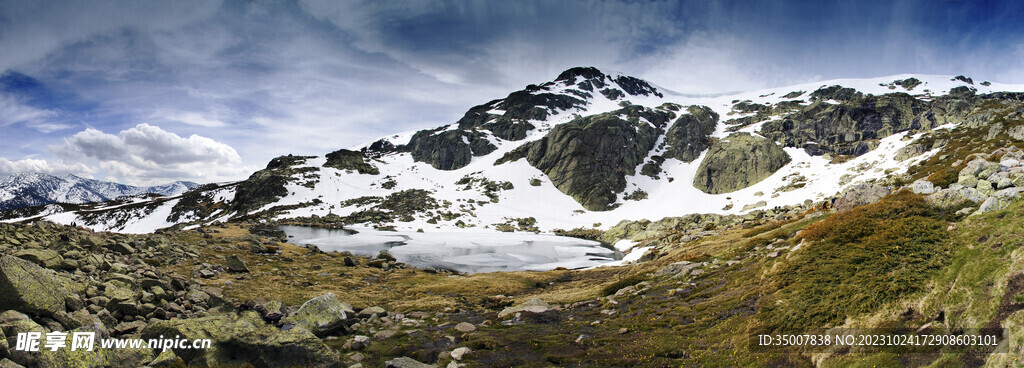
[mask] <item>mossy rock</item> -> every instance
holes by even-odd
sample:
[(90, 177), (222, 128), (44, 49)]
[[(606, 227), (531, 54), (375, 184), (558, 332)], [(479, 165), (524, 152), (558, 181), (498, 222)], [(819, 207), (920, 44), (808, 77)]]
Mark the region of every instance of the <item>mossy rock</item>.
[(694, 180), (694, 186), (707, 193), (716, 194), (732, 192), (752, 185), (766, 178), (789, 162), (791, 158), (783, 149), (772, 141), (745, 133), (736, 133), (716, 143), (710, 150), (699, 167)]
[(55, 251), (47, 249), (24, 249), (15, 253), (14, 256), (29, 261), (33, 263), (47, 268), (54, 269), (59, 268), (64, 259), (60, 254)]
[(340, 301), (334, 293), (328, 293), (309, 300), (302, 305), (296, 313), (287, 319), (285, 323), (291, 323), (302, 327), (318, 336), (325, 336), (335, 332), (344, 327), (348, 319), (355, 316), (355, 312), (350, 305)]
[(256, 312), (248, 311), (240, 315), (220, 314), (199, 318), (159, 321), (151, 324), (144, 329), (141, 335), (143, 339), (155, 339), (176, 335), (188, 340), (203, 339), (210, 339), (212, 343), (211, 349), (172, 349), (186, 364), (200, 366), (255, 366), (259, 367), (278, 366), (339, 367), (340, 358), (339, 354), (324, 344), (320, 339), (304, 328), (293, 328), (285, 331), (266, 324)]
[(71, 281), (49, 270), (43, 268), (23, 259), (11, 256), (3, 256), (0, 260), (0, 309), (10, 309), (43, 316), (52, 316), (56, 313), (65, 311), (65, 299), (74, 295), (73, 289), (69, 287)]

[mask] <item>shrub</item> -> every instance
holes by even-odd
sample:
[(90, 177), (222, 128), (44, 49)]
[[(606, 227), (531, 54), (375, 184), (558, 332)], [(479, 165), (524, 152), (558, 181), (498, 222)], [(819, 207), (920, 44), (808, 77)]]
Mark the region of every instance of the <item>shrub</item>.
[(920, 196), (907, 192), (900, 192), (878, 202), (833, 215), (804, 229), (799, 239), (814, 242), (783, 264), (769, 280), (774, 293), (761, 300), (759, 316), (764, 328), (774, 331), (827, 327), (842, 322), (847, 316), (868, 312), (909, 293), (919, 290), (933, 272), (949, 260), (949, 246), (946, 240), (944, 214), (927, 205)]

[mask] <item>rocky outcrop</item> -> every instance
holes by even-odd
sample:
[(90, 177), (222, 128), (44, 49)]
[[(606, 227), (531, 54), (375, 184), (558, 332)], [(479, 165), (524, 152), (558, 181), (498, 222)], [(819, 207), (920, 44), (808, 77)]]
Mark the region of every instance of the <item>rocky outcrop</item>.
[[(919, 128), (923, 126), (917, 116), (925, 111), (926, 104), (905, 93), (895, 93), (878, 96), (863, 96), (858, 92), (849, 92), (850, 88), (830, 89), (812, 92), (812, 99), (819, 100), (794, 113), (786, 115), (781, 119), (766, 122), (762, 127), (761, 134), (770, 139), (781, 142), (784, 146), (805, 148), (811, 155), (820, 155), (826, 153), (849, 155), (861, 155), (873, 149), (877, 144), (876, 140), (895, 133)], [(836, 100), (845, 102), (839, 104), (829, 103), (821, 100)]]
[(662, 156), (666, 158), (674, 158), (686, 162), (690, 162), (697, 158), (703, 151), (710, 147), (711, 142), (710, 135), (715, 131), (719, 118), (718, 114), (706, 106), (690, 106), (687, 110), (687, 114), (681, 115), (668, 129), (665, 136), (666, 150)]
[[(979, 205), (973, 213), (978, 214), (1006, 208), (1012, 201), (1021, 197), (1020, 193), (1024, 188), (1024, 151), (1017, 150), (1013, 151), (1004, 150), (996, 154), (1002, 153), (1000, 162), (991, 162), (983, 158), (975, 158), (968, 162), (959, 173), (957, 182), (944, 189), (938, 188), (926, 197), (927, 201), (933, 205), (946, 208)], [(925, 194), (925, 190), (917, 189), (922, 186), (915, 182), (913, 187), (915, 192)]]
[(672, 116), (671, 111), (630, 106), (623, 109), (608, 113), (583, 117), (556, 126), (542, 139), (522, 146), (511, 154), (525, 157), (531, 165), (543, 171), (560, 191), (571, 196), (589, 210), (607, 210), (617, 199), (617, 194), (625, 189), (627, 175), (634, 175), (635, 168), (643, 161), (656, 142), (659, 134)]
[(177, 357), (181, 358), (187, 365), (206, 366), (239, 366), (248, 365), (260, 367), (289, 366), (320, 367), (340, 367), (340, 358), (338, 353), (327, 346), (311, 332), (305, 329), (282, 330), (266, 324), (256, 312), (248, 311), (239, 315), (227, 314), (217, 314), (206, 317), (176, 320), (159, 321), (151, 324), (143, 330), (141, 336), (145, 339), (157, 339), (170, 336), (179, 336), (190, 341), (198, 339), (210, 339), (212, 343), (211, 349), (171, 349)]
[(323, 167), (329, 167), (341, 170), (352, 170), (362, 174), (379, 175), (379, 170), (371, 164), (363, 152), (342, 149), (330, 153), (326, 155), (326, 161)]
[(288, 155), (275, 158), (269, 163), (265, 169), (255, 172), (246, 180), (239, 183), (231, 207), (234, 211), (247, 214), (275, 201), (280, 198), (286, 196), (288, 192), (285, 186), (288, 182), (299, 179), (294, 174), (316, 170), (315, 168), (294, 168), (312, 157), (308, 156), (300, 156)]
[(694, 186), (707, 193), (716, 194), (731, 192), (750, 186), (768, 177), (791, 160), (790, 156), (779, 146), (770, 140), (758, 137), (745, 133), (736, 133), (714, 144), (701, 164), (694, 179)]
[(414, 160), (428, 163), (435, 168), (441, 170), (454, 170), (465, 166), (471, 162), (472, 157), (485, 155), (493, 152), (496, 148), (487, 138), (486, 134), (480, 131), (446, 130), (439, 128), (434, 130), (426, 130), (415, 133), (410, 142), (404, 149), (411, 153)]

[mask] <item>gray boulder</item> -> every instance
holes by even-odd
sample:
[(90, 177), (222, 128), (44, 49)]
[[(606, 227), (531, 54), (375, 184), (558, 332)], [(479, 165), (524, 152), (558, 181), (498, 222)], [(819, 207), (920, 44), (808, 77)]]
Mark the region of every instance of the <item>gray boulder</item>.
[(769, 176), (789, 162), (791, 158), (783, 149), (772, 141), (745, 133), (736, 133), (714, 144), (699, 167), (694, 182), (695, 187), (707, 193), (716, 194), (726, 193), (742, 189), (761, 181)]
[(11, 256), (3, 256), (0, 260), (0, 309), (10, 309), (43, 316), (52, 316), (58, 312), (65, 312), (65, 299), (73, 296), (74, 292), (71, 287), (72, 282), (52, 271), (43, 268), (23, 259)]
[(912, 191), (917, 194), (931, 194), (936, 192), (936, 188), (935, 188), (934, 184), (929, 181), (922, 179), (920, 179), (913, 182), (911, 186)]
[(388, 361), (384, 364), (386, 368), (436, 368), (436, 366), (419, 362), (414, 359), (407, 357), (400, 357)]
[(286, 323), (291, 323), (304, 328), (318, 336), (326, 336), (337, 331), (346, 325), (350, 317), (354, 317), (355, 313), (351, 306), (342, 302), (332, 293), (328, 293), (312, 299), (306, 302), (291, 316), (287, 318)]
[(533, 298), (524, 303), (516, 306), (506, 308), (499, 312), (499, 318), (502, 318), (506, 316), (520, 312), (542, 313), (552, 309), (551, 305), (538, 298)]
[(283, 330), (266, 324), (256, 312), (250, 311), (240, 315), (226, 314), (219, 314), (198, 318), (158, 321), (147, 326), (141, 333), (142, 339), (156, 339), (169, 336), (180, 336), (191, 341), (197, 339), (210, 339), (212, 344), (210, 349), (172, 349), (175, 355), (191, 366), (249, 366), (264, 367), (287, 366), (320, 367), (340, 367), (340, 355), (307, 330), (298, 328)]
[(864, 205), (877, 202), (890, 193), (889, 188), (885, 186), (873, 184), (861, 183), (847, 188), (843, 193), (841, 197), (836, 200), (834, 208), (838, 211), (846, 211), (858, 206)]

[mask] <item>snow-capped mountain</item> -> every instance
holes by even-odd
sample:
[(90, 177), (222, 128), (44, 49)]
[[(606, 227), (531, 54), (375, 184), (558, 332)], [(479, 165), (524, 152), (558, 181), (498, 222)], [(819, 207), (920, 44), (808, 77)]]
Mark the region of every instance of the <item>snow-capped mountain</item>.
[(902, 75), (878, 78), (833, 80), (717, 97), (681, 96), (638, 78), (582, 67), (567, 70), (552, 81), (535, 85), (469, 109), (461, 119), (435, 128), (397, 134), (321, 156), (281, 156), (242, 182), (206, 186), (176, 197), (92, 206), (85, 210), (50, 208), (19, 214), (18, 219), (45, 217), (56, 222), (85, 224), (96, 229), (144, 233), (176, 224), (197, 224), (236, 219), (263, 219), (352, 225), (359, 224), (410, 230), (425, 229), (492, 231), (592, 228), (606, 229), (622, 220), (656, 219), (695, 213), (734, 214), (819, 201), (836, 196), (851, 185), (878, 180), (896, 184), (928, 174), (914, 168), (937, 155), (955, 166), (953, 154), (940, 154), (951, 131), (969, 134), (1001, 124), (993, 137), (1024, 124), (1011, 116), (1024, 99), (1024, 86), (974, 81), (964, 76)]
[(57, 203), (79, 204), (84, 203), (108, 201), (119, 197), (150, 193), (166, 196), (175, 196), (197, 187), (197, 183), (185, 181), (178, 181), (164, 185), (148, 187), (139, 187), (110, 182), (88, 179), (69, 174), (56, 176), (38, 173), (16, 173), (0, 179), (0, 211)]

